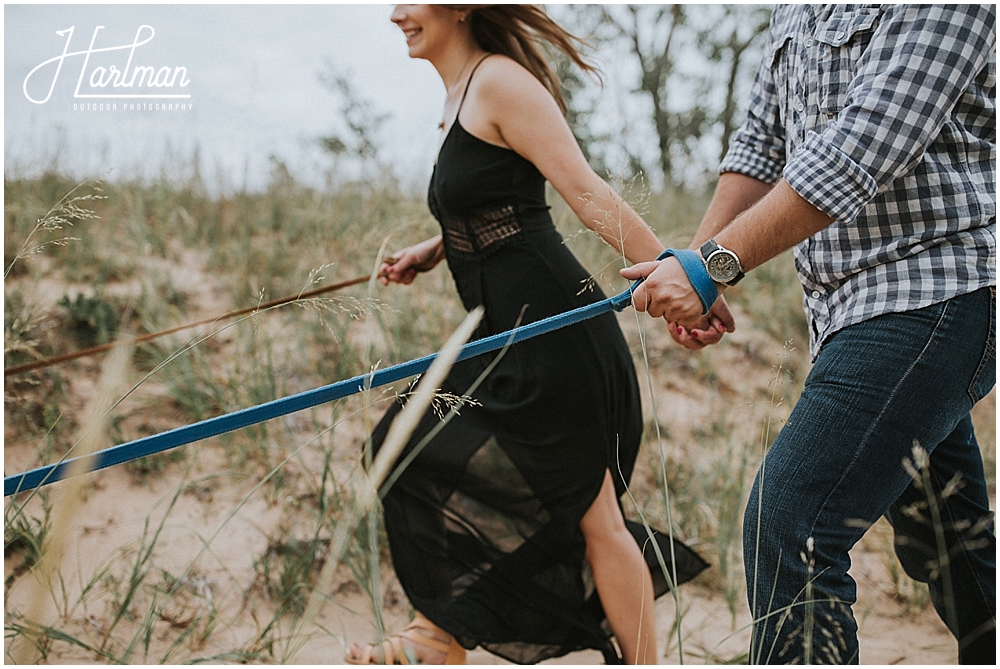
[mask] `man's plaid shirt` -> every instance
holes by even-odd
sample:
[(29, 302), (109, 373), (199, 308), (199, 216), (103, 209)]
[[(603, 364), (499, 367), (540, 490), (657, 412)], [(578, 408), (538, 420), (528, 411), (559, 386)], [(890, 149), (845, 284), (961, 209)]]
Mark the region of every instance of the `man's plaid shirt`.
[(795, 263), (805, 292), (804, 305), (810, 321), (810, 349), (814, 358), (826, 337), (839, 329), (881, 314), (918, 309), (995, 283), (996, 151), (996, 5), (846, 5), (824, 6), (780, 6), (773, 12), (765, 55), (753, 86), (747, 120), (734, 139), (719, 172), (738, 172), (772, 184), (782, 176), (802, 197), (835, 219), (835, 223), (794, 247)]

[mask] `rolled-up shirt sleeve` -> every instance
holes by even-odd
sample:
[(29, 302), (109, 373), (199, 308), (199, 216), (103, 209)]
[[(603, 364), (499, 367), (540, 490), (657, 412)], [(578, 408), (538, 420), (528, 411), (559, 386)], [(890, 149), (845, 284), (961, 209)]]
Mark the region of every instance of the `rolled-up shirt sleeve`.
[(892, 5), (885, 12), (857, 64), (857, 72), (849, 86), (842, 109), (822, 131), (810, 131), (784, 168), (783, 177), (803, 198), (838, 221), (852, 221), (865, 205), (895, 180), (918, 164), (928, 147), (939, 135), (973, 78), (981, 73), (995, 47), (995, 5)]
[(763, 60), (756, 74), (751, 91), (746, 120), (733, 138), (725, 156), (718, 169), (718, 173), (737, 172), (769, 184), (777, 181), (781, 176), (785, 161), (785, 131), (780, 119), (778, 91), (771, 66), (775, 51), (781, 47), (785, 38), (770, 35)]

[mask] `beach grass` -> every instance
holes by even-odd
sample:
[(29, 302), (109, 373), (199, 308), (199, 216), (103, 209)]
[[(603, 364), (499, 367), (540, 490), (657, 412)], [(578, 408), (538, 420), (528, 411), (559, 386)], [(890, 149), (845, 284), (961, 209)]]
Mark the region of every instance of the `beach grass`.
[[(90, 663), (289, 662), (313, 646), (330, 647), (336, 661), (345, 642), (376, 640), (399, 609), (408, 607), (393, 577), (380, 516), (364, 503), (362, 452), (371, 423), (409, 385), (403, 382), (75, 480), (71, 516), (62, 518), (68, 481), (5, 499), (5, 657), (10, 661)], [(436, 233), (425, 203), (387, 176), (325, 190), (304, 187), (280, 173), (264, 191), (215, 194), (196, 178), (180, 182), (78, 182), (55, 173), (31, 179), (5, 179), (5, 367), (110, 339), (151, 332), (332, 282), (370, 274), (381, 248), (386, 254)], [(438, 351), (466, 316), (444, 264), (408, 288), (361, 285), (306, 303), (288, 305), (141, 344), (116, 369), (118, 393), (95, 418), (86, 406), (100, 385), (102, 358), (83, 359), (5, 379), (5, 475), (55, 461), (78, 448), (81, 433), (94, 433), (99, 449)], [(630, 517), (642, 516), (694, 546), (714, 566), (674, 599), (675, 623), (661, 631), (661, 646), (673, 653), (690, 638), (684, 622), (692, 598), (718, 599), (736, 634), (743, 607), (742, 513), (753, 476), (799, 393), (808, 368), (806, 332), (794, 270), (786, 254), (761, 268), (728, 294), (740, 328), (709, 353), (689, 353), (672, 344), (657, 324), (627, 313), (619, 317), (639, 370), (647, 430), (625, 508)], [(686, 246), (708, 199), (679, 191), (652, 194), (640, 184), (618, 185), (669, 246)], [(558, 197), (550, 197), (560, 232), (606, 293), (621, 292), (621, 258), (580, 224)], [(890, 549), (885, 551), (886, 579), (909, 610), (925, 611), (927, 593), (896, 568)], [(372, 629), (364, 639), (348, 639), (329, 622), (348, 602), (361, 600)], [(974, 412), (987, 468), (995, 478), (995, 405), (989, 397)], [(743, 659), (689, 642), (681, 656), (716, 662)]]

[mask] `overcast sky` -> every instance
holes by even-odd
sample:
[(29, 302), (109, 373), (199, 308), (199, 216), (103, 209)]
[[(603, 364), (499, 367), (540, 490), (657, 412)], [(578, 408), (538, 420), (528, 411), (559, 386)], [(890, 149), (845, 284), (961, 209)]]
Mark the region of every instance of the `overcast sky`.
[[(287, 164), (295, 178), (319, 185), (333, 160), (319, 149), (319, 137), (343, 131), (339, 98), (319, 80), (328, 63), (350, 76), (358, 96), (389, 117), (378, 137), (383, 159), (406, 184), (421, 188), (430, 174), (444, 98), (444, 87), (428, 61), (409, 59), (401, 32), (389, 20), (392, 4), (205, 5), (191, 4), (4, 5), (4, 155), (6, 176), (34, 175), (53, 165), (74, 176), (128, 177), (184, 176), (197, 146), (202, 174), (209, 187), (230, 191), (246, 186), (256, 189), (267, 182), (273, 155)], [(586, 99), (595, 111), (587, 127), (595, 135), (629, 136), (629, 150), (655, 165), (657, 153), (645, 97), (632, 94), (639, 71), (633, 59), (617, 44), (591, 56), (602, 70), (604, 85)], [(185, 98), (136, 99), (81, 96), (134, 95), (139, 86), (128, 87), (139, 68), (150, 68), (160, 86), (145, 91)], [(552, 8), (557, 21), (573, 8)], [(673, 95), (674, 104), (684, 104), (683, 96)]]
[[(419, 182), (429, 174), (444, 91), (429, 62), (409, 59), (401, 33), (390, 22), (391, 5), (190, 5), (5, 5), (4, 10), (4, 156), (7, 175), (36, 173), (54, 161), (75, 174), (98, 174), (113, 178), (141, 173), (150, 176), (180, 168), (198, 145), (206, 180), (224, 180), (232, 187), (259, 185), (269, 172), (269, 156), (276, 155), (304, 177), (330, 162), (316, 150), (317, 137), (338, 130), (338, 99), (318, 80), (327, 60), (351, 76), (358, 92), (378, 110), (392, 114), (381, 135), (383, 151), (398, 173)], [(133, 94), (138, 88), (114, 87), (115, 67), (124, 85), (138, 67), (169, 68), (157, 83), (174, 83), (147, 91), (191, 97), (152, 99), (84, 98), (78, 95)], [(61, 53), (87, 52), (93, 40), (93, 51), (84, 69), (86, 53), (65, 57), (56, 77)], [(86, 109), (87, 105), (117, 105), (112, 110)], [(155, 104), (175, 106), (170, 110), (155, 110)], [(131, 108), (138, 104), (154, 105), (154, 109)], [(98, 53), (106, 47), (126, 47)]]

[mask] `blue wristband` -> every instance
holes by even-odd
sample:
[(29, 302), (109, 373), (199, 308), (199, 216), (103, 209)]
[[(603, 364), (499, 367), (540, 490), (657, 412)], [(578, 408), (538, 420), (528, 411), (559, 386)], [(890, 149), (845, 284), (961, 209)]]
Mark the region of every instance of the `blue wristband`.
[[(707, 313), (718, 297), (718, 291), (714, 282), (710, 277), (699, 254), (692, 250), (667, 249), (655, 259), (659, 261), (671, 256), (677, 257), (689, 281), (702, 303), (703, 309), (703, 315)], [(645, 279), (641, 278), (633, 283), (629, 290), (612, 298), (612, 306), (617, 311), (623, 311), (631, 302), (632, 294)]]
[(656, 260), (662, 260), (671, 256), (675, 257), (680, 263), (689, 281), (702, 303), (703, 309), (703, 315), (707, 313), (718, 297), (718, 291), (705, 266), (698, 252), (686, 249), (672, 249), (668, 248), (658, 256)]

